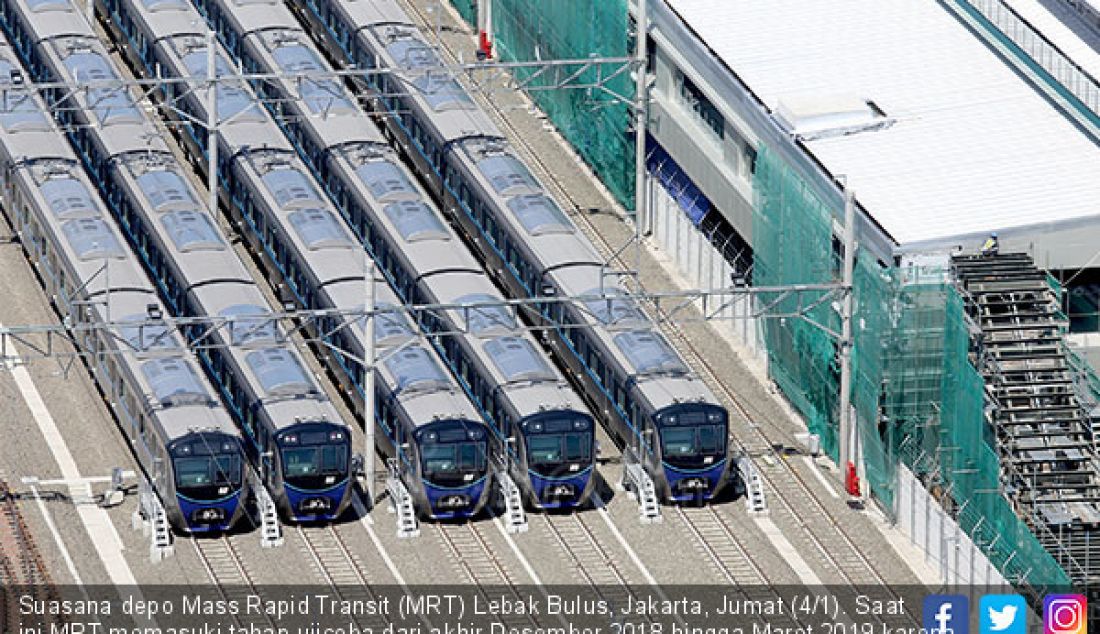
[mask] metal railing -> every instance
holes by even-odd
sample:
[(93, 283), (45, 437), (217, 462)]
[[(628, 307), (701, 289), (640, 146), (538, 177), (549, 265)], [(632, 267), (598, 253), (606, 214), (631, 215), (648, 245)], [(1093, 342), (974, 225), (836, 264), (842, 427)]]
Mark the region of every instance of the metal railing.
[(1090, 111), (1094, 121), (1100, 118), (1100, 85), (1095, 78), (1071, 59), (1026, 20), (1001, 0), (958, 0), (960, 4), (968, 5), (977, 11), (1048, 74)]

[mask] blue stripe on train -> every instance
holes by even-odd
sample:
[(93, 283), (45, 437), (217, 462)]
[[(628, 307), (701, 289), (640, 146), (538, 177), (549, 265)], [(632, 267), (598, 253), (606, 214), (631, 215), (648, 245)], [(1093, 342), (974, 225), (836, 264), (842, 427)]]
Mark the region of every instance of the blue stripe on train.
[[(342, 505), (351, 479), (346, 479), (341, 482), (327, 489), (313, 490), (300, 489), (284, 483), (288, 502), (291, 510), (291, 520), (311, 522), (318, 521), (328, 521), (335, 520), (343, 511)], [(310, 514), (299, 511), (300, 502), (314, 498), (326, 498), (329, 502), (328, 508), (325, 512)]]
[[(426, 481), (423, 481), (432, 516), (437, 519), (457, 519), (473, 517), (480, 508), (480, 501), (488, 481), (488, 476), (484, 476), (478, 480), (468, 485), (452, 488), (433, 485)], [(456, 508), (442, 508), (439, 503), (445, 498), (454, 495), (464, 495), (469, 497), (468, 505)]]
[[(239, 505), (242, 490), (240, 488), (232, 494), (219, 500), (205, 501), (193, 500), (177, 493), (177, 500), (185, 523), (190, 531), (194, 533), (223, 532), (229, 529), (232, 524)], [(192, 520), (194, 512), (207, 509), (219, 509), (224, 513), (222, 521), (212, 524), (200, 524)]]
[(677, 493), (677, 483), (687, 479), (696, 478), (703, 478), (707, 480), (708, 485), (703, 491), (703, 498), (709, 500), (713, 498), (726, 470), (727, 459), (723, 458), (714, 465), (704, 469), (679, 469), (671, 466), (666, 462), (662, 464), (670, 487), (672, 499), (678, 501), (688, 501), (696, 499), (697, 492)]
[[(551, 477), (538, 474), (531, 470), (528, 471), (533, 489), (541, 505), (546, 509), (574, 508), (582, 503), (582, 498), (594, 469), (590, 466), (576, 474), (566, 477)], [(573, 495), (564, 497), (556, 497), (548, 500), (544, 497), (547, 489), (563, 485), (572, 486)]]

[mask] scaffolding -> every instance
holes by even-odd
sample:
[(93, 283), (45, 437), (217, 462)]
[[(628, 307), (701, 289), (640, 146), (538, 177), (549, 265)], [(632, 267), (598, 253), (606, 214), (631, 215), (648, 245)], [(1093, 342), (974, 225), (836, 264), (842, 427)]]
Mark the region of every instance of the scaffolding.
[[(1002, 463), (988, 419), (987, 380), (980, 374), (963, 297), (954, 286), (946, 259), (896, 266), (879, 263), (865, 250), (857, 250), (852, 288), (854, 305), (851, 402), (867, 488), (887, 512), (892, 511), (897, 464), (905, 464), (920, 478), (1005, 577), (1033, 596), (1083, 580), (1083, 574), (1067, 574), (1078, 562), (1051, 556), (1062, 552), (1045, 527), (1024, 521), (1001, 484)], [(834, 236), (838, 210), (832, 209), (774, 152), (763, 146), (758, 153), (754, 208), (754, 284), (828, 283), (839, 278), (843, 246)], [(806, 321), (770, 320), (763, 324), (770, 374), (805, 420), (811, 432), (820, 435), (822, 449), (835, 458), (839, 456), (840, 385), (839, 348), (826, 329), (812, 327), (814, 322), (836, 329), (840, 307), (824, 303), (808, 313)]]
[(987, 443), (995, 449), (1000, 460), (1000, 479), (1005, 495), (1074, 582), (1095, 585), (1100, 579), (1100, 555), (1093, 544), (1100, 544), (1100, 462), (1097, 458), (1089, 415), (1078, 396), (1079, 389), (1062, 340), (1068, 323), (1059, 309), (1059, 298), (1046, 277), (1025, 253), (987, 256), (955, 256), (951, 265), (966, 302), (968, 322), (971, 326), (971, 355), (983, 378), (991, 405), (985, 409)]

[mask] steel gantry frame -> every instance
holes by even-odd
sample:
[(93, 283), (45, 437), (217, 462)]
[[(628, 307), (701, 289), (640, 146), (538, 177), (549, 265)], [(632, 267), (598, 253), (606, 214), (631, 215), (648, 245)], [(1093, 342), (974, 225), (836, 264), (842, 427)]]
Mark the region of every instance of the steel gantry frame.
[[(488, 308), (509, 308), (529, 323), (524, 328), (531, 332), (591, 328), (588, 324), (548, 322), (541, 309), (547, 305), (566, 303), (587, 314), (593, 314), (593, 306), (622, 300), (622, 295), (606, 294), (481, 302), (465, 304), (367, 305), (360, 309), (310, 309), (274, 311), (265, 315), (172, 317), (151, 313), (143, 320), (81, 322), (70, 317), (59, 323), (0, 326), (0, 363), (7, 367), (45, 360), (69, 361), (95, 355), (132, 353), (150, 350), (175, 333), (198, 332), (188, 347), (195, 351), (217, 349), (224, 346), (214, 335), (228, 327), (237, 327), (235, 334), (240, 336), (239, 324), (246, 323), (255, 331), (265, 330), (273, 323), (283, 325), (275, 342), (256, 345), (279, 345), (294, 337), (342, 355), (363, 367), (373, 367), (379, 361), (371, 352), (372, 337), (367, 338), (367, 360), (326, 340), (341, 330), (363, 323), (365, 329), (378, 315), (401, 314), (417, 323), (437, 313), (454, 310), (465, 314)], [(678, 324), (755, 319), (779, 320), (801, 318), (835, 337), (841, 334), (809, 318), (807, 314), (822, 304), (839, 300), (844, 292), (840, 283), (776, 287), (756, 287), (736, 286), (720, 289), (634, 293), (631, 297), (648, 305), (658, 317), (652, 321), (658, 326), (674, 321)], [(117, 342), (118, 346), (108, 350), (86, 351), (80, 342), (90, 333), (103, 333), (103, 340)], [(752, 302), (755, 297), (767, 297), (745, 314), (722, 314), (741, 302)], [(466, 329), (440, 330), (424, 336), (431, 338), (470, 333)], [(796, 299), (795, 307), (781, 310), (776, 307)], [(123, 328), (131, 334), (129, 338), (122, 335)], [(100, 299), (108, 300), (105, 292)]]

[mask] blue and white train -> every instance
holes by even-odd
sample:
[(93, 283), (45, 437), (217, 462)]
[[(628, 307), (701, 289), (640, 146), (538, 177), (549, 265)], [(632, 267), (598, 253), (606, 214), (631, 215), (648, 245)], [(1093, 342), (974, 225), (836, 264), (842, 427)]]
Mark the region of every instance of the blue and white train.
[(614, 413), (609, 430), (625, 445), (634, 446), (665, 501), (712, 500), (730, 479), (728, 412), (701, 380), (692, 373), (646, 315), (607, 270), (604, 259), (518, 157), (498, 129), (455, 79), (443, 70), (436, 53), (395, 0), (291, 0), (332, 56), (359, 69), (387, 68), (390, 72), (365, 74), (362, 84), (374, 92), (372, 103), (385, 113), (386, 126), (430, 185), (431, 192), (476, 249), (487, 270), (500, 272), (498, 279), (514, 298), (591, 298), (576, 302), (549, 302), (543, 305), (544, 323), (565, 325), (554, 332), (561, 360), (580, 376), (598, 408)]
[[(284, 516), (293, 521), (325, 521), (337, 518), (349, 504), (353, 490), (350, 430), (271, 317), (267, 302), (188, 181), (185, 172), (162, 140), (163, 130), (144, 114), (127, 89), (93, 82), (118, 80), (120, 76), (81, 10), (68, 2), (34, 3), (0, 0), (0, 19), (35, 80), (91, 86), (76, 92), (52, 91), (46, 99), (66, 125), (74, 145), (134, 249), (146, 267), (172, 312), (187, 316), (204, 316), (221, 322), (187, 332), (210, 377), (247, 438), (246, 451)], [(232, 98), (223, 102), (232, 108)]]
[[(586, 504), (594, 482), (594, 423), (584, 404), (511, 311), (496, 305), (505, 301), (475, 258), (445, 221), (374, 125), (338, 79), (258, 80), (255, 86), (305, 160), (403, 299), (410, 304), (477, 305), (481, 307), (434, 312), (422, 325), (434, 332), (446, 333), (439, 350), (507, 448), (510, 471), (531, 506), (538, 508), (573, 508)], [(330, 73), (331, 69), (289, 9), (281, 5), (245, 5), (223, 0), (195, 0), (247, 73)]]
[[(333, 317), (311, 329), (329, 345), (326, 356), (332, 373), (354, 397), (352, 402), (361, 414), (363, 405), (363, 370), (355, 358), (362, 359), (367, 350), (362, 329), (338, 315), (365, 305), (365, 253), (332, 205), (328, 203), (295, 150), (246, 86), (219, 82), (218, 107), (219, 176), (223, 186), (223, 200), (239, 220), (253, 249), (262, 256), (266, 267), (301, 307), (333, 311)], [(458, 384), (445, 370), (434, 349), (400, 314), (390, 314), (376, 330), (376, 379), (375, 420), (383, 432), (380, 447), (393, 460), (422, 517), (439, 519), (472, 517), (483, 509), (491, 493), (491, 432)], [(201, 15), (187, 2), (158, 3), (154, 9), (137, 0), (108, 0), (102, 4), (116, 34), (129, 44), (126, 55), (138, 72), (177, 77), (205, 78), (207, 70), (207, 54)], [(167, 86), (163, 96), (200, 121), (207, 118), (204, 89), (183, 94)], [(191, 128), (181, 116), (181, 141), (198, 158), (205, 156), (207, 138), (204, 130)], [(397, 295), (383, 284), (376, 284), (382, 304), (398, 305)], [(215, 63), (219, 73), (226, 73), (231, 66), (218, 46)], [(302, 81), (306, 99), (326, 89)], [(269, 12), (278, 5), (260, 5)]]
[(75, 325), (111, 322), (122, 325), (113, 330), (76, 328), (72, 331), (144, 474), (161, 501), (173, 529), (186, 533), (231, 531), (245, 515), (245, 501), (249, 496), (249, 480), (238, 429), (178, 337), (159, 319), (166, 311), (135, 255), (124, 244), (68, 143), (47, 114), (43, 102), (18, 81), (26, 76), (11, 48), (0, 36), (0, 184), (5, 212), (58, 312)]

